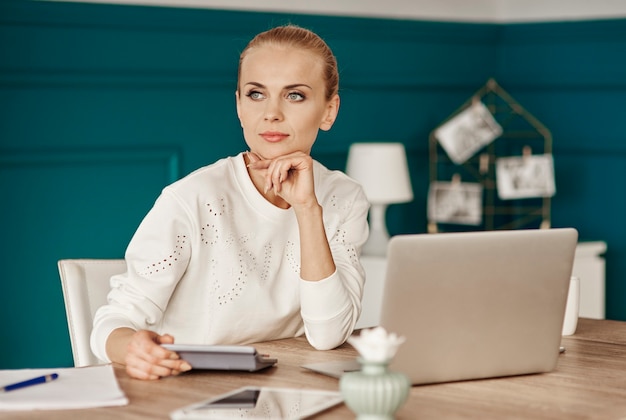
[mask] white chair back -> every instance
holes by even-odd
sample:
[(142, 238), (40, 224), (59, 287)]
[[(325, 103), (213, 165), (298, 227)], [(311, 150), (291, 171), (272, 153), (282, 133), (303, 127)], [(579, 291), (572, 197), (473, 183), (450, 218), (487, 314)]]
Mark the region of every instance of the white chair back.
[(126, 262), (122, 259), (65, 259), (58, 261), (58, 267), (61, 280), (74, 363), (76, 367), (86, 366), (105, 363), (93, 354), (90, 348), (90, 336), (92, 329), (94, 315), (97, 309), (106, 303), (106, 298), (110, 288), (110, 278), (114, 275), (126, 272)]

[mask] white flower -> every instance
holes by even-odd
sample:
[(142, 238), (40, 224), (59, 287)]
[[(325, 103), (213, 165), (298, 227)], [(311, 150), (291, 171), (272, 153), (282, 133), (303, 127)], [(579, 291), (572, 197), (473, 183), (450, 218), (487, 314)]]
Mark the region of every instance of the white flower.
[(359, 336), (352, 336), (348, 338), (347, 342), (354, 347), (363, 359), (373, 362), (385, 362), (391, 360), (395, 355), (400, 345), (405, 341), (405, 337), (396, 335), (395, 333), (388, 334), (386, 330), (382, 327), (374, 327), (376, 328), (362, 330)]

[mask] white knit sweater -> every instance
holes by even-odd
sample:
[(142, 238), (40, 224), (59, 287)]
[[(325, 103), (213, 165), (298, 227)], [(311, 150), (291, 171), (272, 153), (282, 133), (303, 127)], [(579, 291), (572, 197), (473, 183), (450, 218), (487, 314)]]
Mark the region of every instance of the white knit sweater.
[(164, 189), (154, 206), (139, 226), (126, 251), (127, 273), (113, 277), (107, 304), (96, 312), (91, 340), (92, 351), (102, 360), (108, 360), (104, 346), (108, 336), (115, 328), (126, 327), (172, 334), (178, 344), (245, 344), (306, 334), (311, 345), (319, 349), (331, 349), (343, 343), (352, 332), (361, 310), (364, 273), (359, 261), (360, 248), (368, 236), (367, 217), (368, 203), (360, 186), (341, 172), (329, 170), (316, 161), (314, 168), (315, 192), (322, 207), (326, 232), (337, 269), (331, 276), (316, 283), (300, 279), (300, 252), (298, 226), (293, 209), (281, 209), (268, 202), (255, 188), (247, 172), (243, 156), (239, 154), (200, 169)]

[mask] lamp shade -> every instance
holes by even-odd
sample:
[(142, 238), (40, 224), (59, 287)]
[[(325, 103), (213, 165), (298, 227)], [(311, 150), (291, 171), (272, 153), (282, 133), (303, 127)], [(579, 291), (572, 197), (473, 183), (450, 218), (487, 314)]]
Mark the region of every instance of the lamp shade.
[(350, 146), (346, 170), (346, 174), (361, 184), (368, 199), (373, 204), (387, 204), (408, 202), (412, 200), (413, 196), (405, 150), (403, 143), (354, 143)]

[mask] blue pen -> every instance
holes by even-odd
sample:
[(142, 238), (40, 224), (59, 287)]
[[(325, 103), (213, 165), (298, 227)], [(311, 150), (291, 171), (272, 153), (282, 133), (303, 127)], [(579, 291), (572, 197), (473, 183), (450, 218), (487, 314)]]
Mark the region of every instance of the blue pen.
[(52, 381), (58, 378), (58, 374), (52, 373), (53, 374), (45, 375), (41, 376), (20, 382), (8, 385), (0, 388), (0, 393), (7, 392), (38, 384), (40, 384)]

